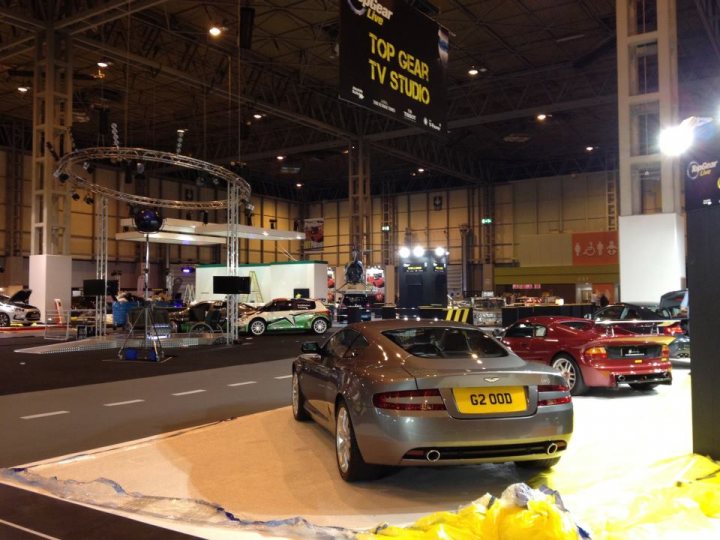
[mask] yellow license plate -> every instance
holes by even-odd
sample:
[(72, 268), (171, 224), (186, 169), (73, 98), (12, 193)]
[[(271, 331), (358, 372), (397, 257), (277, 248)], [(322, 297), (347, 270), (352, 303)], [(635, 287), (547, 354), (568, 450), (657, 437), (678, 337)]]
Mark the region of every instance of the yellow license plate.
[(487, 414), (504, 413), (524, 411), (527, 407), (525, 387), (490, 387), (486, 388), (453, 388), (454, 399), (459, 412), (469, 414)]

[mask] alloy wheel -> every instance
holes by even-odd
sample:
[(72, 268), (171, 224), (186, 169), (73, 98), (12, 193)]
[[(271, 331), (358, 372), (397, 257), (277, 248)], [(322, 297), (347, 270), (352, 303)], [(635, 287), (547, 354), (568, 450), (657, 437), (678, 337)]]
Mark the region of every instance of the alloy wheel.
[(566, 380), (571, 390), (574, 388), (577, 380), (577, 375), (575, 367), (571, 360), (564, 358), (559, 358), (553, 362), (553, 366), (560, 371)]
[(341, 471), (345, 473), (349, 470), (351, 455), (351, 443), (350, 422), (348, 413), (346, 407), (340, 407), (337, 417), (336, 424), (336, 449), (338, 464)]

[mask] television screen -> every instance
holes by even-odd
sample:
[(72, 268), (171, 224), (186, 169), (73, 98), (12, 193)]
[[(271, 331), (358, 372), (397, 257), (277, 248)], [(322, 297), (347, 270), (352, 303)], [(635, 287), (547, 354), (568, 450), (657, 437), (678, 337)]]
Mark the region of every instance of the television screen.
[(250, 278), (246, 276), (213, 276), (213, 294), (250, 294)]

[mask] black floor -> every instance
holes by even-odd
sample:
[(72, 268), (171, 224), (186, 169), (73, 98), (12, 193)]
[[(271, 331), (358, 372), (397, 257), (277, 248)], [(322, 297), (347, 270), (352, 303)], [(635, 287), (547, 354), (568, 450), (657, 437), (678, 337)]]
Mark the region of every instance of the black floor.
[(39, 538), (69, 540), (188, 540), (196, 537), (146, 524), (119, 516), (45, 496), (11, 486), (0, 484), (0, 540), (35, 540)]
[(305, 341), (323, 341), (336, 329), (331, 329), (324, 337), (306, 334), (276, 334), (250, 338), (242, 336), (240, 344), (167, 349), (166, 353), (173, 356), (170, 360), (161, 363), (117, 360), (117, 350), (108, 350), (46, 354), (30, 354), (13, 352), (17, 349), (49, 344), (54, 342), (35, 337), (3, 337), (0, 341), (0, 395), (46, 390), (202, 370), (294, 357), (300, 353), (300, 344)]

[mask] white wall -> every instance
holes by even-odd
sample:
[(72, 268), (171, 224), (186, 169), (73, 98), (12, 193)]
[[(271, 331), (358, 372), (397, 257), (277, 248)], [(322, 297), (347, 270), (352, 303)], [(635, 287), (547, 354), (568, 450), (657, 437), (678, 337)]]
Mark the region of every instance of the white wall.
[(673, 290), (677, 290), (685, 286), (685, 238), (684, 221), (678, 214), (659, 214), (628, 216), (621, 216), (619, 220), (620, 290), (620, 299), (625, 302), (658, 302), (663, 293)]
[[(324, 299), (327, 297), (327, 264), (314, 261), (300, 261), (289, 263), (275, 263), (263, 265), (241, 265), (238, 269), (238, 276), (250, 276), (250, 272), (255, 272), (263, 299), (266, 302), (274, 298), (291, 298), (295, 288), (310, 288), (310, 298)], [(213, 276), (227, 275), (227, 267), (220, 265), (213, 265), (203, 266), (196, 266), (196, 300), (223, 300), (225, 295), (212, 294), (213, 284)]]

